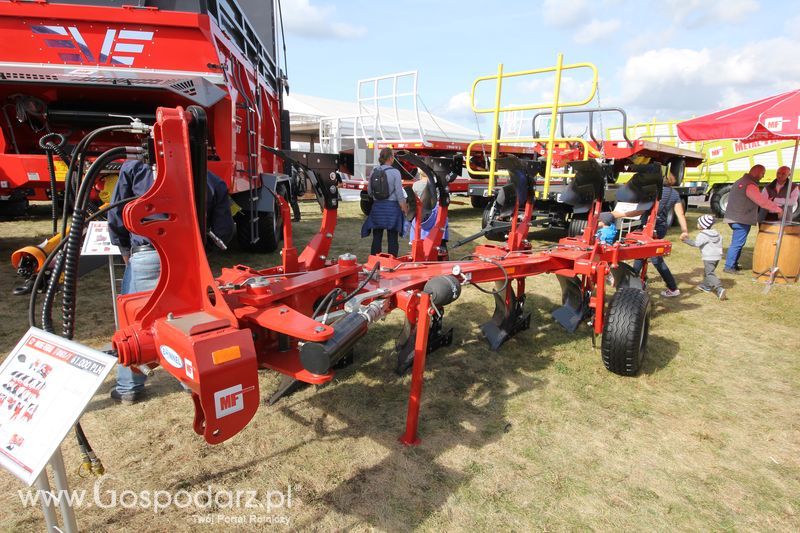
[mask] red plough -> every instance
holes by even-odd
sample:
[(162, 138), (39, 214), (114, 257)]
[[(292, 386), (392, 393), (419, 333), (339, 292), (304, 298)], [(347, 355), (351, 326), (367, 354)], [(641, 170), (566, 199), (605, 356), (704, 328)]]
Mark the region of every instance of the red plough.
[[(632, 232), (611, 246), (594, 239), (606, 184), (596, 161), (577, 164), (577, 173), (566, 196), (575, 205), (590, 209), (588, 226), (581, 237), (564, 239), (546, 249), (534, 250), (527, 239), (536, 188), (536, 167), (508, 157), (503, 163), (512, 177), (499, 196), (511, 213), (506, 243), (478, 245), (464, 260), (440, 260), (440, 245), (449, 202), (447, 168), (430, 168), (424, 160), (415, 161), (429, 176), (428, 190), (414, 208), (419, 221), (424, 210), (438, 202), (437, 229), (421, 240), (417, 227), (410, 257), (395, 258), (385, 255), (370, 256), (363, 265), (350, 252), (333, 259), (329, 255), (337, 208), (335, 181), (319, 179), (315, 189), (323, 209), (322, 228), (299, 256), (292, 246), (291, 228), (286, 229), (282, 266), (261, 270), (240, 266), (225, 269), (215, 280), (205, 258), (191, 195), (185, 194), (192, 186), (187, 127), (190, 115), (180, 109), (160, 109), (154, 129), (157, 175), (154, 188), (125, 208), (125, 220), (131, 231), (149, 238), (161, 256), (162, 274), (155, 291), (119, 297), (121, 328), (112, 339), (122, 365), (160, 365), (192, 389), (196, 409), (194, 429), (210, 443), (219, 443), (242, 431), (259, 407), (258, 368), (270, 368), (285, 376), (279, 395), (296, 382), (322, 384), (332, 380), (336, 367), (349, 359), (353, 347), (373, 323), (398, 308), (405, 314), (406, 324), (397, 346), (399, 372), (413, 366), (406, 430), (400, 441), (415, 445), (426, 353), (450, 342), (451, 334), (442, 327), (445, 306), (456, 303), (463, 287), (470, 284), (494, 295), (496, 307), (492, 320), (481, 327), (492, 349), (498, 349), (508, 338), (529, 327), (530, 319), (524, 310), (526, 277), (547, 273), (556, 274), (562, 286), (563, 304), (552, 316), (571, 332), (583, 321), (590, 322), (594, 335), (602, 335), (603, 361), (612, 372), (629, 375), (638, 373), (647, 340), (650, 304), (641, 279), (625, 262), (670, 253), (670, 242), (652, 238), (655, 215), (640, 231)], [(656, 212), (662, 179), (659, 165), (644, 166), (625, 188)], [(626, 345), (614, 332), (634, 328), (641, 334)], [(616, 286), (616, 296), (606, 305), (607, 285)]]

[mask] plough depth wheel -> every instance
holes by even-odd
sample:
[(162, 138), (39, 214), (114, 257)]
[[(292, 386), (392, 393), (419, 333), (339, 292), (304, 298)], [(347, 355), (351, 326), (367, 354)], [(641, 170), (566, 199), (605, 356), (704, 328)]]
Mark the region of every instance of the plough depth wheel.
[(631, 376), (638, 374), (646, 351), (650, 321), (650, 300), (646, 291), (634, 288), (619, 288), (610, 303), (604, 326), (601, 348), (602, 357), (604, 364), (608, 370), (620, 375)]

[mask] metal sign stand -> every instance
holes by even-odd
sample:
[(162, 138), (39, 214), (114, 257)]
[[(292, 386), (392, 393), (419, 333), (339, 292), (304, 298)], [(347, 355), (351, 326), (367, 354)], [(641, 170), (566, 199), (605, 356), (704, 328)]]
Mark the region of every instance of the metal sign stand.
[(40, 493), (40, 501), (48, 533), (49, 532), (77, 533), (78, 529), (74, 510), (67, 495), (69, 494), (69, 486), (61, 448), (59, 447), (50, 460), (49, 465), (52, 469), (56, 492), (59, 496), (59, 508), (63, 527), (59, 527), (57, 518), (52, 498), (44, 497), (44, 493), (49, 493), (51, 489), (46, 467), (36, 480), (34, 485)]
[(117, 297), (117, 281), (115, 273), (115, 269), (116, 265), (114, 260), (116, 256), (114, 255), (108, 255), (109, 270), (111, 287), (113, 316), (114, 314), (115, 329), (119, 329), (118, 315), (116, 303)]

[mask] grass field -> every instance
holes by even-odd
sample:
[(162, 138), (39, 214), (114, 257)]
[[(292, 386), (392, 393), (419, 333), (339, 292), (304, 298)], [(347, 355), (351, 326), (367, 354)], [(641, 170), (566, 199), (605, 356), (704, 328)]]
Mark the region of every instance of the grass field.
[[(668, 261), (684, 294), (677, 299), (663, 300), (661, 279), (649, 284), (655, 312), (644, 370), (637, 378), (623, 378), (606, 372), (585, 326), (570, 336), (548, 318), (561, 296), (554, 276), (537, 276), (528, 282), (528, 307), (533, 313), (533, 326), (493, 353), (476, 331), (492, 315), (492, 298), (469, 288), (445, 318), (456, 329), (454, 345), (428, 358), (418, 447), (406, 448), (396, 442), (404, 423), (410, 376), (396, 377), (390, 352), (401, 325), (400, 312), (374, 327), (356, 348), (356, 364), (340, 372), (329, 386), (305, 389), (271, 407), (263, 405), (245, 431), (219, 446), (208, 446), (192, 429), (193, 403), (172, 378), (160, 369), (148, 382), (149, 400), (130, 407), (117, 406), (108, 397), (112, 379), (101, 388), (81, 420), (108, 473), (101, 490), (219, 491), (293, 489), (292, 506), (273, 510), (169, 508), (155, 514), (152, 509), (86, 506), (78, 510), (79, 526), (86, 531), (182, 531), (225, 524), (197, 525), (197, 515), (217, 514), (249, 522), (251, 515), (282, 515), (289, 526), (245, 524), (242, 529), (395, 530), (703, 530), (800, 531), (800, 287), (777, 287), (768, 294), (748, 276), (721, 276), (730, 298), (726, 303), (693, 288), (703, 274), (698, 251), (680, 243), (673, 231), (674, 251)], [(43, 239), (49, 226), (42, 208), (36, 219), (0, 222), (0, 353), (7, 353), (27, 328), (26, 300), (9, 295), (17, 280), (7, 259), (14, 248)], [(107, 272), (102, 269), (81, 280), (77, 339), (99, 348), (114, 332)], [(21, 483), (0, 471), (0, 531), (38, 531), (44, 528), (39, 507), (23, 507), (17, 492)], [(370, 244), (357, 238), (362, 218), (356, 204), (343, 204), (333, 253), (354, 252), (364, 260)], [(450, 226), (457, 236), (468, 235), (479, 228), (479, 213), (466, 206), (453, 206)], [(94, 479), (77, 477), (78, 453), (71, 437), (64, 447), (72, 488), (93, 491)], [(279, 257), (231, 254), (212, 256), (212, 267), (236, 263), (271, 267)], [(303, 221), (294, 229), (298, 245), (305, 243), (319, 222), (317, 204), (303, 204)], [(266, 372), (260, 376), (262, 398), (274, 391), (279, 378)], [(537, 232), (535, 240), (554, 240), (554, 233)], [(742, 262), (749, 266), (754, 234)], [(690, 228), (702, 210), (690, 210)], [(720, 227), (728, 243), (730, 230)]]

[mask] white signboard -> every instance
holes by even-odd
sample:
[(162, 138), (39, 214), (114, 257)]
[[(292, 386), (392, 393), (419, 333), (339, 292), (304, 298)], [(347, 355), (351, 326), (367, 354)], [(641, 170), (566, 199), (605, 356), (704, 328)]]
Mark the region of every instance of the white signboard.
[(107, 221), (92, 221), (89, 224), (84, 240), (81, 255), (120, 255), (120, 249), (111, 243)]
[(0, 465), (30, 486), (34, 482), (86, 407), (104, 379), (116, 364), (117, 358), (35, 328), (30, 328), (0, 367)]

